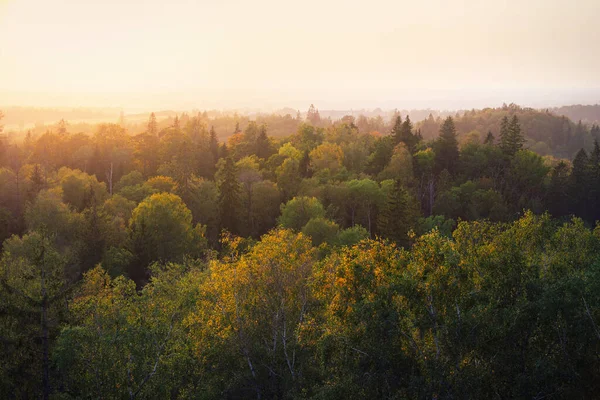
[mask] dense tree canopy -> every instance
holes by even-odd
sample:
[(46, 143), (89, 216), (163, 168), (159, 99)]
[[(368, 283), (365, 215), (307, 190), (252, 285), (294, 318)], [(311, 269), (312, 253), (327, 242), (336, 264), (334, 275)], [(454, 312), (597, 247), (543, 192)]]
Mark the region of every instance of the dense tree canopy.
[(416, 398), (595, 398), (599, 380), (600, 273), (600, 164), (599, 127), (511, 104), (501, 108), (421, 116), (421, 122), (406, 113), (332, 117), (312, 106), (306, 114), (249, 116), (210, 112), (145, 115), (140, 124), (100, 124), (79, 134), (65, 121), (24, 136), (22, 141), (4, 135), (0, 140), (0, 338), (0, 391), (8, 398)]

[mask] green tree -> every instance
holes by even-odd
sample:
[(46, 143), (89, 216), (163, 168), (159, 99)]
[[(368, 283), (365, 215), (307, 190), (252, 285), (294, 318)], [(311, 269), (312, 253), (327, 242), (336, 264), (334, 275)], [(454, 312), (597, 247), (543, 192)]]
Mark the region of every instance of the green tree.
[(448, 117), (441, 126), (439, 138), (435, 147), (435, 159), (436, 169), (438, 173), (445, 169), (452, 174), (458, 169), (459, 154), (458, 143), (456, 136), (456, 128), (452, 117)]
[(237, 169), (231, 157), (219, 160), (216, 176), (217, 186), (219, 193), (219, 211), (221, 227), (228, 230), (232, 233), (237, 234), (240, 228), (239, 224), (241, 208), (241, 190), (237, 175)]
[(506, 116), (502, 119), (500, 137), (500, 147), (506, 156), (511, 157), (515, 155), (518, 151), (522, 149), (525, 142), (525, 139), (521, 129), (517, 115), (513, 115), (510, 122)]
[(136, 262), (130, 271), (130, 275), (138, 284), (144, 282), (147, 278), (147, 267), (153, 262), (158, 261), (163, 262), (182, 261), (185, 256), (200, 258), (205, 248), (204, 228), (199, 225), (193, 226), (191, 212), (178, 195), (167, 193), (157, 193), (145, 199), (134, 209), (129, 223), (133, 252), (136, 257)]
[(387, 196), (386, 202), (382, 210), (379, 215), (378, 224), (379, 233), (384, 237), (403, 246), (408, 246), (409, 242), (408, 232), (415, 226), (417, 216), (417, 212), (413, 200), (411, 196), (399, 180), (395, 180), (393, 188)]
[(278, 222), (282, 227), (292, 229), (299, 231), (313, 218), (325, 218), (325, 209), (318, 199), (311, 197), (303, 197), (295, 197), (286, 203), (281, 205), (281, 215), (278, 219)]

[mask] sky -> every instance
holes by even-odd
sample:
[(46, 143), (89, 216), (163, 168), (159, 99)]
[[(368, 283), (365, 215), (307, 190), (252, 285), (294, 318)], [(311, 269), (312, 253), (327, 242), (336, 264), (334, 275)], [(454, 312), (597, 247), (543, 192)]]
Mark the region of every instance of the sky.
[(286, 106), (305, 109), (311, 102), (320, 108), (475, 108), (513, 102), (533, 106), (600, 103), (600, 0), (372, 0), (368, 1), (342, 0), (194, 0), (0, 0), (0, 105), (49, 106), (120, 107), (133, 110), (249, 107), (271, 109)]

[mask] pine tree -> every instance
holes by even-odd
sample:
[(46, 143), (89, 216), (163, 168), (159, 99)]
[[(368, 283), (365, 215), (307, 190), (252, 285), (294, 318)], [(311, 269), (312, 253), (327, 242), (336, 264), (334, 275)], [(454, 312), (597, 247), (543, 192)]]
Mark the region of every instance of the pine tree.
[(435, 147), (435, 159), (436, 169), (438, 173), (445, 169), (452, 174), (456, 169), (458, 164), (459, 156), (458, 142), (456, 136), (456, 129), (452, 117), (447, 117), (440, 129), (440, 135)]
[(394, 186), (389, 194), (385, 205), (379, 216), (378, 223), (378, 228), (381, 235), (386, 238), (393, 241), (402, 246), (408, 246), (409, 242), (408, 232), (414, 225), (417, 215), (416, 207), (409, 194), (398, 179), (394, 181)]
[(153, 111), (150, 115), (148, 124), (147, 129), (147, 133), (151, 135), (156, 136), (158, 133), (157, 123), (155, 115)]
[(235, 129), (233, 133), (236, 134), (241, 132), (240, 125), (239, 127), (239, 122), (236, 121)]
[(178, 115), (176, 113), (173, 123), (173, 127), (175, 130), (179, 130), (180, 128), (180, 123)]
[(219, 161), (219, 168), (216, 174), (216, 178), (219, 192), (219, 207), (221, 222), (221, 227), (234, 234), (238, 234), (240, 229), (238, 216), (240, 212), (241, 202), (241, 193), (240, 185), (237, 178), (237, 169), (231, 157), (227, 157)]

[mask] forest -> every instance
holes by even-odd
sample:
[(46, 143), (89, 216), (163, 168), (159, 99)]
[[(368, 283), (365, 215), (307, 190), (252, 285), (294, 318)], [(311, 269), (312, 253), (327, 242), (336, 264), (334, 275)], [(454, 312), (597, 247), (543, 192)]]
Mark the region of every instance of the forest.
[(142, 122), (122, 116), (115, 123), (85, 124), (65, 122), (0, 135), (0, 391), (7, 399), (235, 399), (239, 398), (276, 399), (505, 399), (595, 398), (600, 388), (600, 192), (600, 128), (588, 109), (538, 110), (511, 104), (500, 107), (456, 112), (431, 112), (413, 121), (407, 113), (324, 116), (312, 104), (307, 112), (248, 115), (210, 112), (152, 114)]

